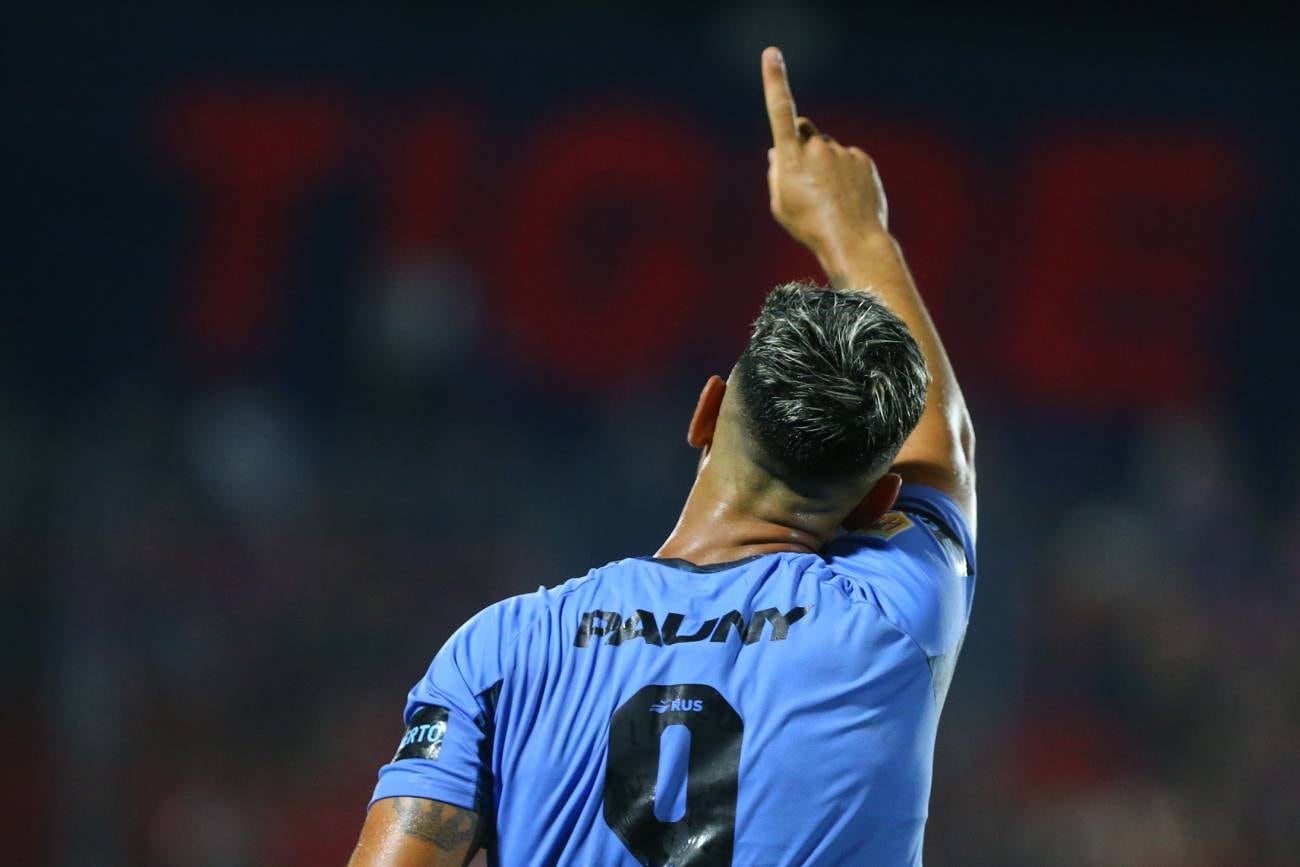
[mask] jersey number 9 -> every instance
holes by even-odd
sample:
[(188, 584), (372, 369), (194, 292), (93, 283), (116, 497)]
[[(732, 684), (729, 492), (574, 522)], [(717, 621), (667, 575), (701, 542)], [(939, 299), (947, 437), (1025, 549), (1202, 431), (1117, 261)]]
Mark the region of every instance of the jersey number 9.
[[(743, 719), (715, 688), (701, 684), (651, 685), (643, 687), (614, 712), (610, 724), (604, 798), (604, 820), (641, 864), (650, 867), (707, 867), (731, 864), (734, 846), (739, 763), (743, 733)], [(661, 740), (665, 732), (679, 725), (689, 733), (689, 751), (685, 809), (675, 821), (663, 821), (664, 804), (656, 811), (657, 784), (660, 778)]]

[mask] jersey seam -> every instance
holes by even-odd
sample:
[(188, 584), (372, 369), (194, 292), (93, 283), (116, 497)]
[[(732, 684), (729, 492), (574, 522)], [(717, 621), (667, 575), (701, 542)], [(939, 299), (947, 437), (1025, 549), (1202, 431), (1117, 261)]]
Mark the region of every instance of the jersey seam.
[[(870, 599), (856, 599), (836, 587), (850, 604), (863, 604), (875, 608), (885, 622), (906, 639), (918, 652), (927, 671), (932, 674), (929, 661), (931, 657), (914, 637), (910, 633), (891, 618), (879, 601), (874, 588), (867, 585), (863, 585), (870, 595)], [(838, 584), (839, 575), (828, 568), (831, 577), (821, 579), (823, 583)], [(938, 706), (932, 689), (927, 691), (931, 699)]]
[[(545, 612), (551, 606), (543, 605), (541, 611), (535, 612), (527, 624), (519, 628), (502, 649), (501, 653), (502, 661), (500, 668), (500, 676), (482, 688), (474, 691), (475, 696), (491, 688), (498, 682), (504, 683), (508, 674), (506, 670), (505, 660), (509, 653), (513, 649), (526, 633), (535, 628)], [(589, 573), (572, 586), (552, 590), (557, 597), (567, 595), (577, 590), (578, 584), (584, 583), (594, 577), (592, 573)], [(513, 598), (523, 598), (522, 595)]]
[[(967, 571), (963, 574), (957, 568), (952, 570), (961, 577), (970, 577), (969, 565), (972, 560), (966, 546), (959, 535), (948, 526), (947, 520), (927, 509), (900, 507), (897, 511), (933, 521), (941, 527), (945, 535), (961, 550), (963, 558), (967, 560)], [(922, 521), (912, 525), (925, 531), (926, 537), (942, 558), (951, 568), (952, 564), (942, 542), (931, 528)], [(868, 538), (878, 538), (865, 531), (854, 531), (843, 534), (847, 536), (856, 536)]]

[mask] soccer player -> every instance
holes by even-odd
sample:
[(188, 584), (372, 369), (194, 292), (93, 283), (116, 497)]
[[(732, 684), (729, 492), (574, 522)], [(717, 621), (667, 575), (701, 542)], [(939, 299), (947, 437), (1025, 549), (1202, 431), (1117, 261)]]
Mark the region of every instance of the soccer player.
[(706, 381), (689, 424), (688, 442), (701, 452), (697, 476), (676, 527), (655, 556), (620, 560), (556, 587), (505, 600), (476, 615), (449, 639), (407, 698), (405, 735), (379, 777), (352, 867), (464, 865), (482, 846), (499, 865), (874, 865), (920, 865), (937, 723), (967, 624), (974, 586), (975, 497), (972, 427), (949, 361), (887, 225), (886, 199), (873, 163), (859, 148), (842, 146), (796, 114), (782, 55), (770, 47), (761, 60), (772, 138), (768, 176), (772, 214), (824, 266), (834, 289), (788, 284), (770, 293), (731, 375)]

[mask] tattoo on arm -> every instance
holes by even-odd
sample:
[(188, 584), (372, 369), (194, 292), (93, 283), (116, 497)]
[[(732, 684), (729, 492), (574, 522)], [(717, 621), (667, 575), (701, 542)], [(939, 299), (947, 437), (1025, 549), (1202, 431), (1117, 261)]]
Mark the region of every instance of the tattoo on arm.
[(398, 817), (399, 827), (405, 834), (435, 845), (445, 851), (452, 851), (472, 844), (478, 832), (478, 816), (450, 805), (422, 798), (398, 797), (393, 800), (393, 807)]

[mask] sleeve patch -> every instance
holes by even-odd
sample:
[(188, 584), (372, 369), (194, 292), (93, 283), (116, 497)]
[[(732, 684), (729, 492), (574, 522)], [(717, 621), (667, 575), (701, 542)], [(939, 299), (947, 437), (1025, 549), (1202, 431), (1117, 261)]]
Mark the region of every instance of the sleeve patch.
[(929, 528), (957, 570), (958, 574), (965, 575), (969, 574), (967, 559), (960, 543), (942, 526), (928, 517), (918, 514), (917, 517), (925, 526)]
[(886, 513), (862, 533), (878, 538), (888, 539), (914, 526), (912, 520), (902, 512), (892, 511)]
[(435, 705), (429, 705), (420, 708), (411, 718), (411, 723), (401, 741), (392, 761), (411, 759), (438, 760), (448, 723), (448, 708)]

